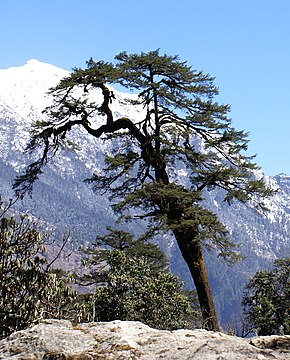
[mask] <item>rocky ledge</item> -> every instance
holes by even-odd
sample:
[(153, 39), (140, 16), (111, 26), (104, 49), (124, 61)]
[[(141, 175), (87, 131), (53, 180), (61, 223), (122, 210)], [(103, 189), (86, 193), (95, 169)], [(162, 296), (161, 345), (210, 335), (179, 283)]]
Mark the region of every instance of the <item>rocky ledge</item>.
[(221, 333), (211, 332), (202, 329), (194, 330), (160, 331), (149, 327), (139, 322), (117, 321), (101, 323), (74, 324), (69, 321), (57, 320), (47, 320), (28, 329), (16, 332), (7, 338), (0, 341), (0, 359), (13, 360), (68, 360), (119, 359), (142, 359), (146, 360), (163, 359), (174, 359), (215, 360), (219, 359), (226, 360), (239, 360), (290, 359), (290, 336), (273, 336), (257, 337), (249, 339), (243, 339)]

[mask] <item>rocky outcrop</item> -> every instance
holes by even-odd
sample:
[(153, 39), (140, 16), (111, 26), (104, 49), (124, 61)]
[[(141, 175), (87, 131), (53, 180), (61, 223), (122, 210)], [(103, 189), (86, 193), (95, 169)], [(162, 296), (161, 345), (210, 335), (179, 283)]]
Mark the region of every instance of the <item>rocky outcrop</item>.
[(0, 341), (0, 359), (13, 360), (68, 360), (119, 359), (142, 359), (146, 360), (163, 359), (174, 359), (215, 360), (219, 359), (226, 360), (239, 360), (290, 359), (290, 336), (276, 336), (258, 337), (250, 339), (243, 339), (221, 333), (210, 332), (202, 329), (194, 330), (161, 331), (153, 329), (139, 322), (117, 321), (101, 323), (74, 324), (69, 321), (57, 320), (47, 320), (41, 323), (23, 331), (16, 332), (6, 339)]

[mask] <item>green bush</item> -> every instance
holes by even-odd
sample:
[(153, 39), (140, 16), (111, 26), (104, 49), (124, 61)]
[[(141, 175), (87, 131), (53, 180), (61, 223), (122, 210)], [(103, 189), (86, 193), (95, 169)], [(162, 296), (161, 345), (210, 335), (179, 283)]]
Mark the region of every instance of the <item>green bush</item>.
[(245, 295), (243, 299), (243, 304), (245, 308), (246, 317), (248, 322), (249, 329), (255, 332), (259, 335), (284, 334), (290, 334), (290, 259), (289, 257), (285, 259), (275, 261), (273, 270), (269, 271), (259, 271), (249, 281), (245, 288)]
[[(89, 295), (89, 301), (91, 310), (87, 310), (93, 316), (92, 320), (97, 321), (125, 320), (140, 321), (152, 327), (171, 330), (179, 328), (188, 327), (197, 319), (198, 311), (193, 310), (189, 299), (182, 288), (182, 284), (177, 276), (175, 276), (166, 270), (161, 270), (151, 258), (151, 251), (146, 252), (150, 255), (150, 261), (139, 253), (140, 247), (140, 243), (136, 249), (139, 256), (135, 256), (133, 244), (128, 252), (126, 246), (122, 251), (116, 246), (112, 249), (91, 249), (90, 253), (95, 255), (92, 259), (87, 262), (90, 272), (81, 278), (83, 284), (96, 285), (95, 292)], [(153, 246), (154, 251), (159, 251)], [(149, 245), (145, 247), (149, 251)]]
[(25, 216), (20, 216), (19, 219), (7, 215), (9, 206), (5, 207), (0, 197), (0, 315), (0, 338), (6, 337), (13, 332), (25, 328), (34, 322), (47, 317), (60, 318), (76, 317), (75, 310), (73, 304), (79, 296), (70, 288), (69, 279), (59, 270), (50, 270), (45, 255), (45, 249), (42, 237), (35, 224)]
[(0, 337), (6, 336), (15, 330), (22, 329), (28, 325), (34, 320), (41, 316), (41, 312), (40, 299), (44, 296), (45, 288), (47, 281), (45, 273), (43, 270), (46, 260), (40, 255), (43, 250), (41, 235), (31, 224), (27, 218), (22, 217), (18, 223), (14, 218), (2, 216), (0, 220)]

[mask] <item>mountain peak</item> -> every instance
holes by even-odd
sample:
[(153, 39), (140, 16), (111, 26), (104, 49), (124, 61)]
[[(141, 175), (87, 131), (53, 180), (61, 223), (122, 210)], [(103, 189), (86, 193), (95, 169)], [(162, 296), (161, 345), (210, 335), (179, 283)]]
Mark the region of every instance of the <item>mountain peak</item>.
[(9, 78), (14, 77), (16, 76), (17, 78), (25, 76), (25, 74), (29, 73), (31, 77), (31, 73), (36, 72), (40, 72), (42, 73), (42, 77), (45, 77), (43, 73), (43, 72), (47, 73), (49, 78), (52, 74), (56, 74), (62, 77), (68, 75), (69, 71), (63, 69), (57, 66), (39, 60), (34, 58), (27, 60), (23, 65), (10, 67), (5, 69), (0, 69), (0, 73), (1, 77), (5, 77)]
[(35, 70), (39, 69), (40, 70), (44, 70), (42, 69), (46, 68), (51, 70), (66, 71), (54, 65), (50, 64), (46, 62), (41, 61), (37, 59), (32, 58), (32, 59), (27, 60), (25, 64), (22, 66), (19, 67), (22, 68), (27, 68)]
[(0, 70), (0, 98), (8, 107), (13, 109), (23, 118), (29, 118), (30, 120), (33, 113), (32, 109), (37, 109), (39, 113), (49, 104), (49, 102), (46, 95), (49, 88), (55, 86), (60, 80), (62, 78), (69, 75), (69, 72), (56, 66), (34, 59), (29, 59), (24, 65)]
[(28, 60), (25, 64), (26, 65), (32, 65), (43, 64), (47, 64), (43, 62), (36, 59), (32, 59)]

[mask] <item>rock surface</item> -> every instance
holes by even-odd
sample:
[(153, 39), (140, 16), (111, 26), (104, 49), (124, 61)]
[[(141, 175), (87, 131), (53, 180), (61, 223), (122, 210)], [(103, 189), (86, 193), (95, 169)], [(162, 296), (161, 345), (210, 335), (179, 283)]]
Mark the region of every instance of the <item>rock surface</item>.
[(117, 321), (102, 323), (73, 324), (69, 321), (59, 320), (46, 320), (41, 323), (23, 331), (16, 332), (6, 339), (0, 341), (0, 359), (15, 360), (68, 360), (119, 359), (142, 359), (147, 360), (162, 359), (227, 360), (239, 360), (290, 359), (290, 336), (274, 336), (258, 337), (250, 339), (243, 339), (221, 333), (210, 332), (202, 329), (192, 331), (188, 330), (166, 331), (155, 330), (139, 322)]

